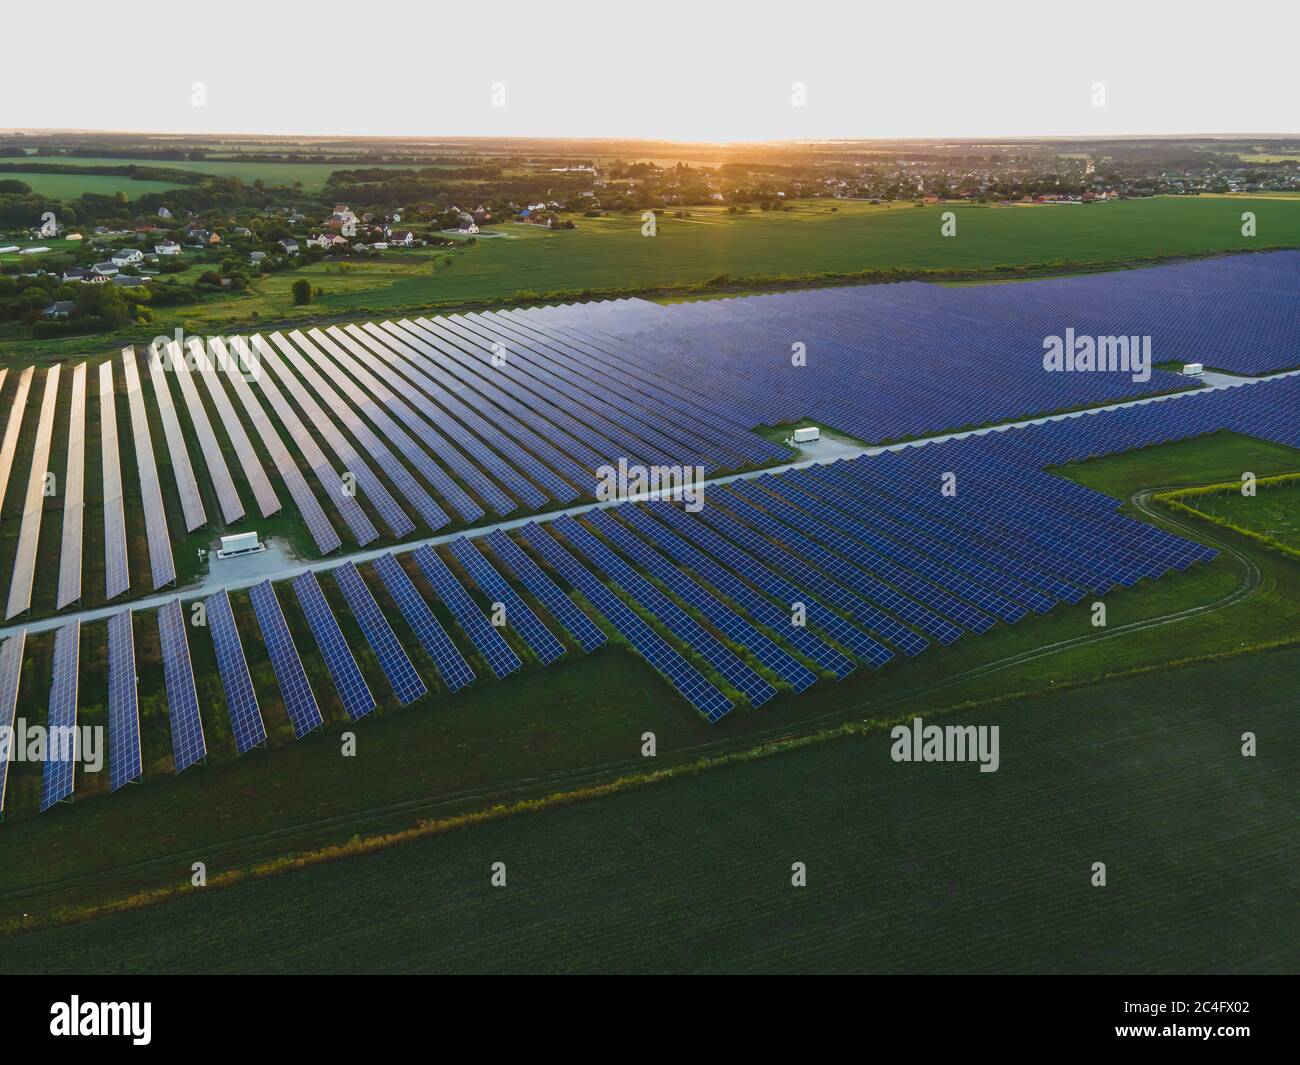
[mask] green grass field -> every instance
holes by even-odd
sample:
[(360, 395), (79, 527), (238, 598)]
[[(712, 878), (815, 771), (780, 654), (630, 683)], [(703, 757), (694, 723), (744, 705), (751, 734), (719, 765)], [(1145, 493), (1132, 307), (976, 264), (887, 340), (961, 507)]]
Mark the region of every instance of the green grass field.
[[(331, 172), (354, 167), (329, 163), (295, 163), (271, 161), (172, 160), (69, 156), (65, 157), (31, 157), (32, 164), (55, 163), (89, 167), (112, 167), (135, 166), (183, 170), (223, 177), (236, 177), (248, 184), (260, 179), (267, 185), (291, 186), (300, 182), (304, 191), (315, 192), (323, 188)], [(168, 183), (98, 175), (54, 174), (15, 172), (3, 175), (25, 181), (37, 192), (71, 199), (88, 192), (111, 194), (121, 189), (133, 199), (142, 194), (177, 187)], [(365, 164), (366, 169), (395, 169), (397, 164)], [(110, 186), (109, 181), (120, 183)]]
[[(1043, 692), (1067, 684), (1300, 635), (1300, 563), (1213, 527), (1157, 514), (1155, 521), (1225, 546), (1216, 562), (1106, 595), (1109, 628), (1093, 629), (1088, 600), (892, 664), (876, 673), (863, 669), (838, 683), (824, 681), (798, 696), (783, 693), (757, 712), (738, 710), (713, 729), (703, 724), (639, 658), (619, 646), (507, 679), (493, 683), (475, 659), (481, 681), (452, 699), (438, 689), (405, 710), (396, 709), (377, 666), (328, 579), (323, 582), (381, 708), (379, 718), (354, 727), (361, 744), (356, 759), (340, 757), (339, 735), (348, 726), (292, 594), (282, 590), (281, 603), (328, 722), (327, 732), (294, 742), (244, 594), (233, 596), (273, 750), (235, 759), (207, 639), (200, 630), (191, 639), (212, 764), (174, 779), (153, 618), (142, 614), (136, 620), (145, 767), (144, 783), (107, 798), (103, 776), (80, 775), (77, 803), (36, 817), (41, 767), (15, 762), (10, 773), (9, 820), (0, 830), (0, 916), (51, 910), (177, 882), (198, 852), (214, 873), (297, 850), (406, 826), (416, 819), (544, 794), (643, 768), (639, 737), (648, 729), (657, 733), (661, 766), (854, 719), (884, 720), (918, 708), (927, 711), (1016, 692)], [(1066, 467), (1071, 477), (1126, 498), (1141, 489), (1222, 480), (1247, 465), (1262, 476), (1300, 469), (1300, 457), (1293, 450), (1228, 434), (1217, 435)], [(83, 630), (82, 722), (103, 723), (103, 624)], [(52, 635), (30, 636), (20, 706), (47, 706)], [(436, 676), (393, 608), (381, 594), (381, 603), (426, 681)]]
[(1197, 510), (1251, 531), (1294, 549), (1300, 549), (1300, 488), (1294, 480), (1274, 485), (1263, 485), (1258, 487), (1256, 496), (1243, 496), (1239, 491), (1200, 495), (1185, 498), (1181, 501)]
[[(912, 765), (891, 762), (887, 733), (854, 735), (573, 806), (531, 814), (225, 889), (208, 888), (161, 905), (3, 940), (0, 970), (7, 972), (908, 972), (1282, 972), (1300, 965), (1300, 897), (1290, 888), (1300, 851), (1300, 796), (1294, 786), (1300, 727), (1289, 693), (1300, 680), (1300, 649), (1131, 677), (957, 714), (951, 720), (999, 727), (1001, 767), (989, 775), (970, 764)], [(1240, 754), (1245, 730), (1260, 737), (1257, 758)], [(1090, 886), (1092, 862), (1106, 863), (1107, 887)], [(494, 862), (506, 863), (506, 887), (488, 885)], [(793, 862), (806, 864), (807, 887), (790, 886)], [(198, 844), (182, 860), (204, 858)]]
[[(0, 172), (0, 179), (11, 179), (25, 182), (36, 194), (64, 201), (74, 200), (85, 194), (112, 196), (122, 191), (132, 200), (150, 193), (162, 193), (182, 186), (171, 182), (148, 179), (133, 179), (127, 176), (108, 174), (83, 174), (16, 171), (18, 172)], [(101, 165), (107, 165), (107, 161), (100, 161)]]

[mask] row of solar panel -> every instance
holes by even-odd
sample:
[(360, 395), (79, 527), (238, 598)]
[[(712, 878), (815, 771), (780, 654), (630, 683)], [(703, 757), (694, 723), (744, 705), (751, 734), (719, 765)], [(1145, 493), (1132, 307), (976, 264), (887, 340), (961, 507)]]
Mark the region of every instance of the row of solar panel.
[[(808, 417), (873, 442), (958, 428), (1189, 387), (1189, 379), (1153, 368), (1155, 362), (1199, 362), (1241, 373), (1256, 373), (1300, 364), (1300, 312), (1293, 294), (1300, 275), (1300, 252), (1276, 252), (1154, 267), (1137, 275), (1122, 272), (1052, 280), (1044, 286), (1008, 285), (944, 288), (920, 282), (801, 291), (664, 306), (633, 300), (510, 311), (504, 316), (615, 351), (622, 361), (659, 380), (691, 380), (694, 400), (746, 425), (773, 424)], [(1129, 362), (1108, 372), (1049, 373), (1043, 368), (1044, 343), (1068, 331), (1080, 338), (1120, 338), (1105, 350)], [(601, 371), (582, 348), (574, 348), (573, 357), (586, 360), (590, 375)], [(1141, 366), (1132, 362), (1149, 341), (1151, 359)]]

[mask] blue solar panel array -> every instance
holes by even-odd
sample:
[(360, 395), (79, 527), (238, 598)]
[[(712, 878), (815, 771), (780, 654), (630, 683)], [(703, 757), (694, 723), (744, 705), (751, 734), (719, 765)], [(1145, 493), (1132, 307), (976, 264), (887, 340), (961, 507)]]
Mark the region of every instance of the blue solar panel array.
[(607, 578), (616, 582), (642, 607), (651, 612), (684, 645), (707, 661), (733, 688), (747, 696), (752, 706), (760, 706), (775, 695), (775, 688), (651, 583), (567, 515), (550, 523), (550, 529), (561, 534)]
[(250, 589), (249, 595), (280, 690), (287, 714), (293, 726), (296, 739), (323, 726), (323, 718), (271, 583), (268, 579)]
[(242, 645), (227, 592), (223, 589), (205, 599), (205, 618), (212, 635), (217, 664), (225, 695), (227, 710), (238, 752), (243, 754), (265, 742), (266, 732), (252, 683)]
[(198, 706), (196, 688), (182, 607), (179, 599), (174, 599), (159, 608), (158, 619), (160, 646), (167, 696), (175, 772), (179, 773), (206, 757), (206, 744)]
[(495, 530), (485, 538), (495, 555), (505, 567), (547, 610), (579, 644), (584, 652), (589, 653), (606, 643), (606, 636), (541, 569), (502, 530)]
[(490, 596), (495, 604), (500, 604), (506, 623), (520, 633), (542, 665), (546, 665), (565, 654), (564, 646), (544, 625), (532, 610), (501, 576), (470, 540), (459, 538), (450, 544), (450, 550), (485, 595)]
[(354, 564), (350, 562), (332, 571), (334, 578), (379, 662), (399, 703), (405, 706), (426, 693), (427, 689), (379, 608), (364, 580)]
[(351, 720), (356, 720), (372, 712), (377, 704), (350, 650), (314, 573), (309, 571), (293, 579), (292, 586), (326, 664), (345, 711)]
[(520, 668), (522, 663), (494, 626), (490, 624), (446, 564), (426, 545), (415, 550), (413, 556), (435, 591), (479, 652), (487, 661), (495, 676), (502, 677)]
[(47, 728), (47, 759), (44, 769), (40, 808), (43, 812), (55, 804), (70, 798), (74, 790), (78, 740), (77, 725), (77, 701), (79, 668), (80, 622), (75, 620), (58, 629), (55, 638), (52, 668), (52, 681)]
[(684, 697), (713, 723), (732, 710), (733, 703), (636, 614), (629, 609), (562, 546), (534, 523), (528, 523), (522, 530), (523, 537), (551, 565), (588, 599), (592, 604), (629, 642), (647, 661), (664, 675)]
[(142, 761), (132, 614), (129, 608), (111, 617), (108, 624), (108, 735), (110, 778), (110, 791), (115, 791), (142, 776)]
[(453, 643), (399, 563), (389, 554), (376, 559), (374, 563), (375, 570), (407, 622), (432, 660), (445, 686), (453, 693), (474, 680), (476, 675)]

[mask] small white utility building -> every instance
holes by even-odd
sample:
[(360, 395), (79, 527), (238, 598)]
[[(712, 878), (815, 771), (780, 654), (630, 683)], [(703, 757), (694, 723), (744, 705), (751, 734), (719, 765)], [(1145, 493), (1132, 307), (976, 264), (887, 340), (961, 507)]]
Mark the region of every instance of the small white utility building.
[(265, 547), (259, 541), (256, 531), (248, 532), (221, 537), (221, 546), (217, 554), (219, 559), (225, 559), (242, 555), (263, 551)]

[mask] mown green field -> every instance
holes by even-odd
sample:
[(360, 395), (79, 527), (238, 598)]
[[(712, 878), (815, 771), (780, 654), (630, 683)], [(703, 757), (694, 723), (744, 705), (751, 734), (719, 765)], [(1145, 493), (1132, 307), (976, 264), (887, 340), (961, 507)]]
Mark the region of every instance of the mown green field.
[[(1090, 599), (891, 664), (877, 673), (864, 668), (839, 683), (824, 680), (799, 696), (782, 693), (758, 711), (738, 710), (710, 729), (637, 656), (617, 645), (584, 659), (573, 648), (567, 661), (495, 683), (439, 607), (434, 608), (481, 676), (472, 690), (450, 697), (438, 689), (406, 710), (397, 710), (383, 677), (328, 577), (322, 581), (382, 711), (354, 728), (361, 743), (356, 759), (341, 758), (339, 736), (347, 726), (325, 668), (290, 591), (281, 589), (281, 603), (328, 722), (327, 732), (294, 742), (244, 594), (233, 597), (273, 750), (236, 759), (206, 634), (195, 629), (191, 641), (213, 765), (174, 778), (153, 617), (141, 614), (136, 621), (145, 776), (141, 784), (106, 797), (104, 774), (79, 776), (77, 803), (37, 816), (41, 767), (23, 762), (12, 765), (8, 822), (0, 827), (0, 916), (35, 913), (178, 882), (198, 855), (214, 874), (291, 851), (407, 826), (418, 819), (557, 791), (645, 767), (639, 751), (643, 731), (657, 732), (660, 766), (850, 719), (886, 720), (915, 708), (934, 709), (1086, 680), (1300, 636), (1300, 563), (1213, 527), (1181, 520), (1180, 532), (1218, 541), (1227, 548), (1216, 562), (1108, 594), (1108, 629), (1092, 627)], [(1140, 488), (1222, 479), (1244, 461), (1262, 475), (1300, 469), (1296, 451), (1227, 434), (1218, 435), (1066, 467), (1073, 477), (1125, 497)], [(103, 723), (103, 624), (83, 629), (81, 721)], [(19, 705), (40, 722), (48, 700), (51, 635), (31, 636)], [(367, 568), (362, 567), (420, 674), (431, 683), (436, 674)]]
[[(86, 194), (111, 196), (123, 191), (131, 200), (150, 193), (162, 193), (182, 186), (172, 182), (148, 179), (133, 179), (127, 176), (108, 174), (83, 174), (16, 171), (0, 173), (0, 179), (11, 179), (25, 182), (36, 194), (64, 201), (74, 200)], [(99, 160), (100, 165), (109, 165), (107, 160)]]
[(1255, 496), (1244, 496), (1238, 491), (1193, 496), (1184, 498), (1181, 502), (1199, 511), (1249, 530), (1289, 547), (1300, 549), (1300, 486), (1294, 480), (1274, 485), (1259, 485)]
[[(1300, 897), (1290, 888), (1300, 852), (1300, 795), (1294, 787), (1300, 732), (1291, 692), (1300, 678), (1300, 650), (1291, 650), (1138, 676), (957, 714), (950, 721), (999, 726), (1000, 769), (983, 775), (974, 764), (895, 764), (886, 732), (850, 736), (573, 806), (544, 811), (224, 889), (207, 888), (155, 907), (3, 940), (0, 971), (23, 972), (977, 972), (1204, 973), (1293, 971), (1300, 962)], [(1258, 757), (1241, 756), (1241, 735), (1258, 736)], [(491, 866), (505, 863), (506, 886), (489, 886)], [(795, 861), (807, 867), (807, 887), (790, 885)], [(1094, 862), (1106, 863), (1106, 887), (1091, 886)]]
[[(717, 208), (693, 208), (689, 220), (659, 215), (656, 237), (642, 237), (640, 215), (578, 220), (575, 231), (551, 231), (509, 222), (494, 228), (498, 235), (457, 250), (429, 249), (389, 253), (341, 270), (337, 264), (316, 264), (265, 278), (246, 294), (225, 296), (197, 305), (158, 309), (164, 327), (189, 322), (195, 331), (234, 331), (254, 324), (336, 316), (392, 315), (481, 302), (513, 303), (542, 294), (635, 290), (668, 293), (726, 275), (742, 287), (758, 278), (807, 279), (872, 270), (987, 270), (1037, 268), (1067, 270), (1105, 263), (1119, 265), (1142, 259), (1300, 245), (1300, 198), (1164, 197), (1101, 204), (1017, 207), (880, 205), (813, 200), (791, 204), (791, 210), (733, 215)], [(58, 343), (16, 340), (5, 345), (0, 357), (51, 357), (61, 349)], [(300, 275), (326, 291), (311, 305), (294, 307), (290, 289)], [(1240, 215), (1247, 208), (1257, 214), (1258, 237), (1242, 237)], [(957, 236), (940, 236), (941, 213), (948, 209), (958, 216)]]
[[(271, 161), (169, 160), (138, 158), (92, 157), (31, 157), (32, 164), (53, 163), (90, 167), (112, 167), (135, 166), (183, 170), (223, 177), (236, 177), (249, 184), (261, 179), (266, 185), (302, 186), (304, 191), (313, 192), (322, 189), (332, 172), (353, 167), (330, 163), (295, 163)], [(5, 176), (23, 180), (39, 192), (73, 199), (87, 192), (112, 193), (121, 188), (133, 199), (142, 194), (177, 187), (167, 183), (95, 175), (26, 173), (16, 172)], [(365, 164), (366, 169), (399, 169), (396, 164)], [(48, 187), (44, 183), (53, 177), (67, 180)], [(122, 184), (109, 188), (100, 184), (111, 180)]]

